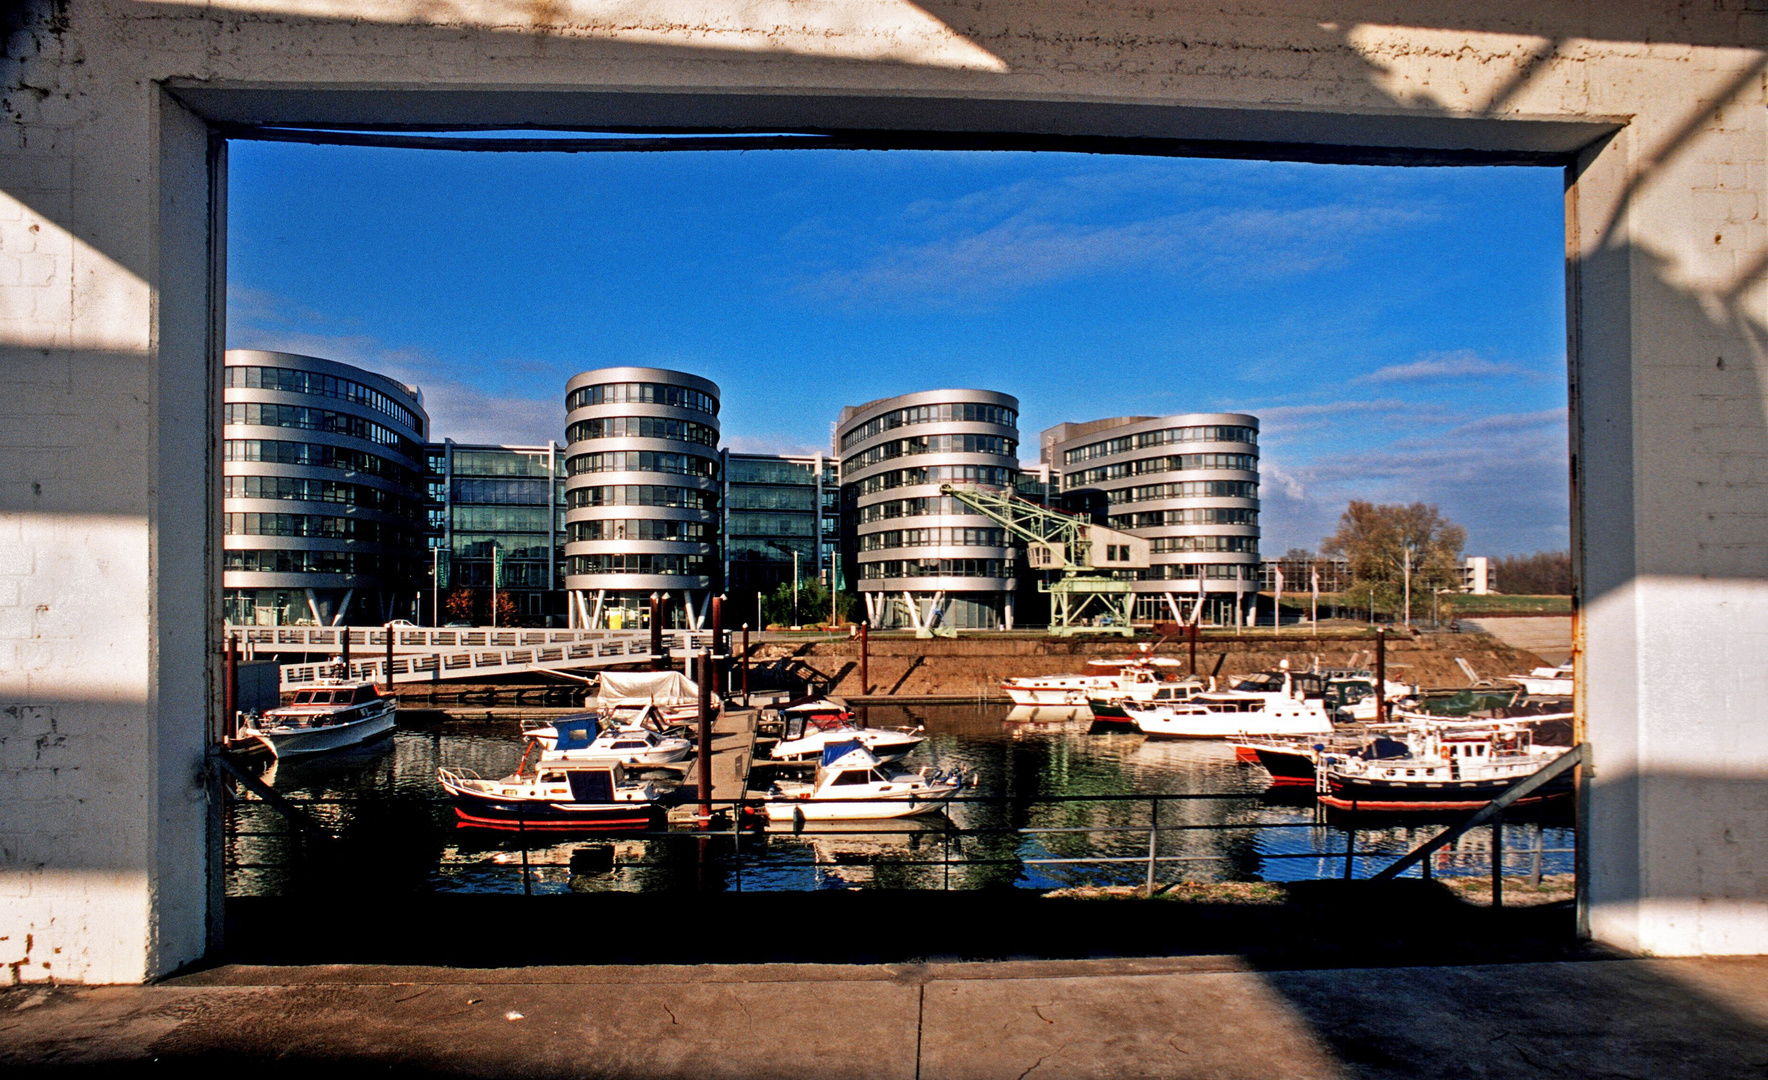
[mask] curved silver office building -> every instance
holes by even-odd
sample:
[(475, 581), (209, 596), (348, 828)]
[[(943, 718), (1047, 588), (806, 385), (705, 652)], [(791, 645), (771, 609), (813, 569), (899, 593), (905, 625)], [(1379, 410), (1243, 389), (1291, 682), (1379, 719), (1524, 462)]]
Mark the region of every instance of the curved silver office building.
[(377, 624), (395, 618), (412, 618), (423, 569), (423, 449), (429, 425), (419, 389), (355, 367), (317, 357), (253, 350), (226, 352), (223, 396), (224, 552), (223, 597), (226, 620), (238, 624)]
[(648, 625), (648, 603), (652, 593), (669, 594), (667, 622), (672, 626), (700, 626), (717, 573), (719, 390), (715, 383), (691, 374), (649, 367), (613, 367), (578, 374), (567, 382), (566, 512), (566, 582), (572, 626), (630, 629)]
[(1203, 621), (1237, 626), (1244, 618), (1249, 595), (1256, 603), (1259, 565), (1259, 419), (1244, 413), (1193, 413), (1158, 417), (1126, 417), (1057, 426), (1042, 433), (1041, 459), (1061, 474), (1060, 495), (1069, 509), (1086, 510), (1112, 527), (1152, 540), (1151, 569), (1138, 571), (1136, 618), (1183, 623), (1196, 617), (1199, 603)]
[(986, 390), (931, 390), (878, 400), (842, 410), (836, 432), (846, 533), (853, 537), (858, 584), (871, 625), (882, 628), (1011, 628), (1013, 620), (1014, 551), (1004, 530), (989, 518), (978, 515), (940, 493), (940, 485), (950, 483), (1012, 489), (1018, 473), (1018, 399)]

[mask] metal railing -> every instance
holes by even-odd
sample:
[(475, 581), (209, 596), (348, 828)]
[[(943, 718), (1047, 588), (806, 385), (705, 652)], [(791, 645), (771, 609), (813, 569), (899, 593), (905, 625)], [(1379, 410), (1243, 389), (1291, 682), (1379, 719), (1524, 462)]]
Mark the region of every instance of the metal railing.
[[(438, 649), (527, 647), (613, 640), (649, 639), (649, 630), (623, 630), (503, 627), (446, 628), (422, 627), (262, 626), (227, 624), (223, 634), (236, 636), (241, 644), (274, 652), (317, 652), (337, 654), (347, 634), (352, 648), (385, 650), (388, 634), (392, 633), (394, 652), (426, 652)], [(692, 641), (694, 648), (702, 647), (713, 637), (710, 630), (695, 631), (671, 629), (663, 632), (671, 650), (685, 647), (683, 641)]]
[[(1124, 806), (1130, 820), (1046, 825), (958, 824), (949, 813), (881, 822), (764, 824), (756, 819), (757, 798), (700, 800), (685, 792), (674, 805), (705, 811), (684, 827), (580, 831), (565, 837), (528, 830), (522, 817), (501, 834), (462, 830), (486, 838), (494, 858), (437, 865), (519, 873), (523, 894), (534, 892), (536, 866), (556, 865), (558, 849), (632, 841), (713, 841), (716, 846), (699, 845), (692, 858), (673, 863), (633, 862), (625, 868), (723, 874), (732, 890), (742, 892), (745, 877), (765, 873), (777, 884), (783, 871), (812, 871), (802, 888), (825, 888), (824, 872), (865, 866), (924, 872), (926, 879), (914, 888), (950, 890), (957, 870), (960, 888), (979, 869), (1042, 870), (1057, 868), (1102, 871), (1090, 881), (1069, 881), (1067, 885), (1126, 885), (1123, 875), (1102, 872), (1134, 867), (1142, 893), (1152, 897), (1186, 880), (1165, 873), (1178, 867), (1256, 859), (1262, 862), (1308, 860), (1321, 864), (1320, 877), (1352, 878), (1359, 863), (1397, 857), (1404, 848), (1357, 846), (1372, 830), (1357, 812), (1307, 821), (1186, 821), (1173, 818), (1174, 807), (1207, 803), (1261, 804), (1257, 793), (1194, 793), (1137, 795), (966, 795), (949, 800), (947, 804), (1026, 811), (1035, 806)], [(240, 830), (229, 820), (229, 837), (293, 837), (298, 860), (323, 860), (336, 841), (314, 839), (314, 832), (330, 836), (312, 820), (309, 808), (356, 804), (358, 798), (278, 798), (273, 808), (290, 823), (283, 830)], [(1317, 841), (1310, 849), (1172, 853), (1162, 843), (1204, 832), (1278, 832), (1311, 830)], [(1498, 877), (1506, 874), (1506, 860), (1527, 859), (1526, 877), (1539, 884), (1546, 855), (1569, 854), (1573, 849), (1546, 846), (1544, 829), (1536, 827), (1533, 846), (1505, 852), (1501, 820), (1488, 851), (1443, 850), (1438, 873), (1488, 863)], [(847, 841), (913, 837), (908, 852), (857, 859), (770, 851), (781, 842)], [(1069, 838), (1130, 840), (1133, 853), (1122, 844), (1080, 855), (1054, 850), (1052, 841)], [(229, 871), (289, 869), (290, 863), (232, 860)], [(1032, 850), (990, 854), (1004, 842)], [(1430, 877), (1429, 862), (1418, 860), (1420, 877)], [(1342, 834), (1344, 840), (1325, 843), (1325, 834)], [(555, 862), (536, 863), (536, 849)], [(448, 806), (446, 796), (426, 800)], [(1494, 903), (1502, 904), (1502, 890), (1495, 890)]]
[[(331, 658), (343, 652), (346, 635), (353, 655), (348, 665), (347, 677), (384, 683), (439, 682), (531, 671), (589, 669), (652, 659), (650, 631), (590, 631), (515, 629), (501, 630), (271, 627), (241, 629), (242, 638), (255, 649), (320, 652), (326, 658), (279, 667), (282, 690), (312, 686), (338, 674), (339, 663)], [(723, 651), (713, 631), (664, 631), (664, 654), (674, 658), (703, 650)]]

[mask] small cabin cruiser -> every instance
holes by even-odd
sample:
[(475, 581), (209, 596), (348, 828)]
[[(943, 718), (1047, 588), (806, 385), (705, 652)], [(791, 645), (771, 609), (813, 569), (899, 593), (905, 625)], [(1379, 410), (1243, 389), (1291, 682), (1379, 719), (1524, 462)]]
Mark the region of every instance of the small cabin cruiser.
[(770, 750), (770, 757), (777, 761), (802, 761), (820, 758), (826, 747), (834, 743), (857, 741), (882, 760), (893, 760), (903, 757), (926, 740), (920, 728), (857, 728), (853, 725), (850, 711), (834, 698), (801, 699), (781, 707), (779, 713), (782, 726), (780, 741)]
[[(1374, 673), (1366, 672), (1335, 672), (1326, 674), (1324, 696), (1329, 713), (1339, 722), (1375, 722), (1378, 718)], [(1418, 688), (1391, 680), (1383, 680), (1383, 702), (1391, 712), (1398, 707), (1416, 704)]]
[(925, 767), (915, 771), (895, 763), (884, 761), (855, 740), (832, 743), (824, 749), (813, 781), (808, 783), (776, 781), (764, 803), (769, 821), (854, 820), (910, 817), (938, 812), (966, 784), (962, 774), (955, 769), (948, 773)]
[[(698, 716), (699, 685), (678, 671), (627, 672), (605, 671), (600, 676), (597, 695), (585, 702), (586, 706), (623, 724), (630, 723), (648, 708), (653, 711), (663, 726), (695, 722)], [(721, 698), (714, 692), (709, 695), (709, 704), (714, 712), (720, 708)]]
[(1091, 698), (1105, 699), (1124, 692), (1131, 686), (1146, 684), (1150, 686), (1171, 680), (1180, 662), (1170, 658), (1141, 656), (1127, 659), (1099, 659), (1088, 661), (1086, 673), (1011, 678), (1001, 683), (1001, 687), (1016, 706), (1086, 706)]
[(661, 738), (682, 737), (687, 729), (680, 725), (665, 725), (654, 707), (646, 705), (636, 711), (617, 715), (601, 711), (578, 713), (552, 720), (529, 720), (521, 722), (523, 737), (536, 741), (543, 751), (552, 751), (558, 738), (559, 729), (562, 725), (586, 722), (597, 725), (603, 731), (648, 732)]
[(1367, 733), (1340, 733), (1324, 737), (1254, 739), (1238, 741), (1234, 744), (1237, 761), (1261, 766), (1271, 775), (1273, 787), (1317, 787), (1317, 762), (1325, 755), (1351, 755), (1367, 752), (1377, 743), (1383, 744), (1377, 752), (1391, 757), (1396, 745), (1402, 754), (1408, 752), (1409, 744), (1403, 741), (1409, 728), (1402, 725), (1389, 725), (1379, 729), (1385, 733), (1372, 740)]
[(323, 752), (354, 746), (392, 730), (396, 723), (396, 700), (382, 695), (372, 682), (340, 681), (294, 692), (290, 704), (266, 711), (261, 717), (248, 718), (238, 731), (241, 741), (256, 739), (277, 759)]
[(1330, 735), (1334, 729), (1318, 689), (1310, 691), (1307, 674), (1299, 677), (1288, 671), (1286, 663), (1279, 671), (1246, 677), (1230, 691), (1195, 693), (1181, 703), (1144, 706), (1125, 701), (1124, 708), (1140, 731), (1152, 738), (1229, 738)]
[(528, 774), (519, 765), (516, 773), (499, 780), (482, 779), (470, 770), (439, 768), (437, 780), (454, 801), (458, 824), (485, 828), (560, 831), (577, 829), (640, 828), (653, 824), (660, 792), (652, 783), (628, 780), (620, 764), (567, 761), (542, 761)]
[(605, 764), (615, 762), (630, 766), (651, 766), (672, 764), (686, 759), (695, 746), (690, 739), (665, 735), (644, 726), (624, 727), (604, 723), (598, 716), (591, 714), (563, 718), (552, 723), (553, 738), (547, 743), (532, 735), (543, 747), (542, 762), (559, 761), (579, 761)]
[[(1535, 746), (1526, 724), (1432, 724), (1416, 725), (1410, 745), (1381, 737), (1356, 755), (1321, 755), (1317, 785), (1320, 802), (1333, 808), (1378, 811), (1453, 811), (1478, 809), (1564, 753), (1566, 748)], [(1571, 794), (1569, 772), (1532, 796), (1518, 801), (1520, 805)]]
[(1125, 707), (1127, 702), (1145, 707), (1163, 704), (1178, 704), (1207, 689), (1207, 684), (1200, 678), (1190, 677), (1176, 680), (1140, 680), (1121, 682), (1118, 688), (1087, 698), (1087, 706), (1095, 719), (1129, 721), (1129, 715)]
[(1572, 663), (1568, 662), (1555, 667), (1535, 667), (1528, 676), (1517, 675), (1505, 676), (1506, 680), (1520, 684), (1528, 695), (1540, 697), (1568, 697), (1574, 693), (1574, 669)]

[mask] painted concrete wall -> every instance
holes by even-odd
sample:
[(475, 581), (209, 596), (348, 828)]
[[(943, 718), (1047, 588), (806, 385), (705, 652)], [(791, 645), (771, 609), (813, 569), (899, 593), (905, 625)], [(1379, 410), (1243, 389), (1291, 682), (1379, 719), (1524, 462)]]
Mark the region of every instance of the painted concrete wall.
[(211, 887), (199, 769), (206, 713), (213, 708), (215, 433), (217, 297), (209, 291), (207, 118), (352, 123), (726, 124), (775, 130), (814, 125), (1164, 136), (1333, 146), (1365, 161), (1399, 150), (1585, 150), (1568, 194), (1568, 253), (1586, 657), (1583, 686), (1595, 757), (1590, 888), (1594, 931), (1615, 943), (1662, 953), (1768, 951), (1768, 431), (1764, 79), (1768, 18), (1752, 0), (1700, 4), (1468, 3), (1071, 3), (1052, 0), (764, 0), (716, 5), (694, 0), (449, 0), (72, 0), (25, 6), (5, 43), (0, 140), (0, 960), (16, 979), (142, 980), (201, 954)]

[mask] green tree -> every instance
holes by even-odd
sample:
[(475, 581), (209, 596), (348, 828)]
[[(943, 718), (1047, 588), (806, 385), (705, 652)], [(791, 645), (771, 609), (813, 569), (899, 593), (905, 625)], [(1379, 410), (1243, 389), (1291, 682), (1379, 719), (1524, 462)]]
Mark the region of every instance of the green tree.
[(1402, 608), (1408, 564), (1410, 569), (1412, 617), (1429, 612), (1432, 590), (1453, 587), (1459, 584), (1458, 559), (1465, 541), (1465, 529), (1443, 518), (1435, 504), (1381, 505), (1354, 499), (1341, 517), (1337, 531), (1321, 543), (1323, 554), (1342, 556), (1348, 561), (1353, 583), (1347, 599), (1352, 603), (1369, 602), (1378, 613), (1398, 614)]
[[(764, 596), (762, 606), (762, 625), (811, 625), (829, 622), (831, 606), (830, 591), (818, 578), (800, 582), (797, 592), (797, 608), (793, 606), (793, 587), (791, 582), (783, 582), (770, 594)], [(845, 620), (851, 617), (853, 595), (843, 592), (835, 595), (834, 608), (838, 619)]]
[(1570, 595), (1572, 591), (1572, 569), (1570, 551), (1544, 551), (1529, 555), (1514, 555), (1497, 559), (1493, 566), (1499, 592), (1517, 595)]

